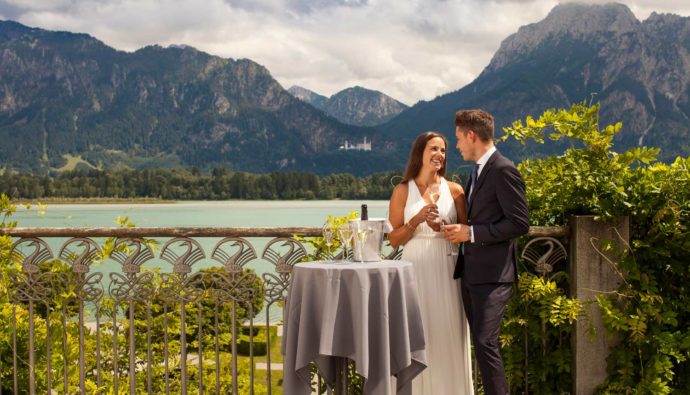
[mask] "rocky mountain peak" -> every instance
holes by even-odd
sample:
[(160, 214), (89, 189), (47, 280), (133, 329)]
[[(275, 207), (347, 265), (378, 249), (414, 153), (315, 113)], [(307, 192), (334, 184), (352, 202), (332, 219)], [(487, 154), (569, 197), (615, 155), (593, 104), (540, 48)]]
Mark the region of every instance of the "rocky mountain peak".
[(643, 22), (644, 27), (651, 33), (661, 35), (668, 35), (680, 37), (686, 37), (690, 36), (690, 17), (684, 17), (673, 14), (661, 14), (654, 12)]
[(620, 33), (633, 30), (639, 25), (639, 21), (628, 7), (619, 3), (595, 4), (567, 3), (554, 7), (544, 20), (535, 25), (540, 25), (542, 29), (554, 32), (564, 32), (586, 34), (594, 32), (608, 31)]
[(579, 39), (588, 36), (600, 36), (604, 34), (613, 34), (617, 35), (634, 31), (640, 26), (640, 22), (628, 7), (622, 4), (612, 3), (600, 5), (590, 5), (578, 3), (567, 3), (556, 6), (542, 21), (519, 28), (518, 32), (505, 39), (487, 68), (492, 71), (500, 68), (519, 57), (524, 56), (548, 40), (557, 40), (566, 36)]
[(103, 45), (103, 43), (90, 35), (83, 33), (76, 33), (64, 31), (50, 31), (38, 28), (30, 27), (26, 26), (14, 21), (8, 20), (0, 20), (0, 43), (4, 43), (12, 41), (28, 42), (33, 46), (40, 42), (47, 45), (52, 45), (58, 42), (67, 45)]
[[(459, 108), (484, 108), (494, 115), (499, 130), (513, 120), (522, 119), (527, 115), (537, 116), (549, 108), (567, 108), (573, 103), (592, 100), (600, 104), (601, 125), (623, 122), (623, 129), (613, 140), (616, 151), (638, 146), (661, 147), (660, 160), (671, 160), (677, 155), (688, 155), (690, 148), (690, 88), (690, 18), (667, 14), (653, 14), (643, 22), (638, 21), (626, 6), (618, 4), (596, 5), (567, 4), (557, 6), (543, 21), (523, 27), (505, 40), (489, 65), (475, 81), (455, 92), (415, 106), (384, 126), (389, 133), (405, 133), (409, 139), (423, 127), (441, 130), (453, 136), (447, 116)], [(534, 156), (536, 152), (558, 152), (561, 148), (534, 145), (530, 147), (507, 141), (500, 148), (515, 160)]]
[(288, 89), (288, 92), (298, 99), (305, 102), (310, 104), (315, 107), (322, 110), (328, 98), (315, 92), (305, 88), (298, 86), (293, 86)]
[(394, 117), (408, 107), (404, 104), (378, 91), (368, 89), (358, 86), (345, 89), (331, 96), (326, 103), (324, 109), (328, 114), (333, 116), (342, 122), (354, 125), (365, 126), (374, 126), (385, 122)]
[(8, 20), (0, 20), (0, 34), (7, 35), (14, 33), (20, 33), (32, 30), (30, 28), (14, 21)]
[(358, 86), (347, 88), (333, 95), (329, 98), (318, 94), (308, 89), (297, 86), (293, 86), (287, 91), (300, 100), (308, 103), (346, 124), (361, 126), (374, 126), (388, 121), (408, 107), (400, 102), (378, 91), (372, 90)]

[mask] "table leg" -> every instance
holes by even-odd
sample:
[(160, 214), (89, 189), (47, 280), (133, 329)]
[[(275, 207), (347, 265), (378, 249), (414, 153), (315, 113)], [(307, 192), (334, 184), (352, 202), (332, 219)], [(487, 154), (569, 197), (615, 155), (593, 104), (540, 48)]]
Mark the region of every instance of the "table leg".
[(348, 359), (344, 357), (336, 357), (336, 366), (335, 389), (335, 395), (347, 395), (348, 391), (348, 383), (347, 379), (348, 373)]

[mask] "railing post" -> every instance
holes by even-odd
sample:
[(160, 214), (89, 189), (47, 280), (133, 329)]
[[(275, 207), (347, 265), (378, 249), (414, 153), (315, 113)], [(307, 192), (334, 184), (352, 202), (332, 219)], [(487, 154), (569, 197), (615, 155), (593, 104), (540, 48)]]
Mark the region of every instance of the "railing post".
[[(606, 362), (610, 349), (617, 343), (617, 339), (611, 339), (603, 326), (600, 310), (594, 298), (604, 292), (616, 291), (622, 282), (621, 273), (611, 264), (617, 260), (613, 257), (601, 256), (601, 242), (609, 240), (622, 249), (626, 248), (630, 237), (630, 225), (628, 216), (609, 222), (595, 221), (593, 216), (576, 216), (570, 218), (570, 256), (569, 269), (571, 281), (571, 296), (578, 298), (583, 303), (588, 319), (578, 320), (571, 339), (573, 352), (573, 395), (591, 395), (596, 387), (607, 379)], [(589, 330), (591, 324), (596, 330), (596, 336), (592, 337)]]

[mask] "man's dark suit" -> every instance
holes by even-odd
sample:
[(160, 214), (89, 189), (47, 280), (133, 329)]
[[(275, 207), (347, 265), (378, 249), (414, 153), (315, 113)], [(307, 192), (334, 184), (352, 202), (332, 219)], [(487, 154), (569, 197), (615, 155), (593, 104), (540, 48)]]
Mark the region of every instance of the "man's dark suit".
[(502, 317), (511, 294), (513, 284), (517, 276), (516, 260), (517, 256), (516, 238), (527, 233), (529, 226), (529, 218), (525, 195), (525, 187), (521, 176), (511, 161), (495, 151), (484, 165), (473, 189), (470, 180), (464, 189), (470, 200), (467, 208), (468, 224), (473, 227), (474, 243), (466, 242), (456, 264), (454, 278), (461, 278), (463, 303), (472, 335), (477, 359), (486, 395), (505, 395), (509, 393), (498, 342), (498, 338)]

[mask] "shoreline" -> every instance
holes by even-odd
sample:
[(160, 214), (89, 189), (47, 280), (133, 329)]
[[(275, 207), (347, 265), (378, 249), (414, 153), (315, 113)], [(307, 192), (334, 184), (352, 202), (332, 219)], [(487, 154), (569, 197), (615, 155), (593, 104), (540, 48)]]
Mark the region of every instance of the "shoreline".
[(214, 204), (239, 203), (243, 204), (262, 203), (270, 203), (279, 204), (283, 202), (325, 203), (338, 203), (353, 202), (360, 203), (387, 202), (390, 200), (384, 199), (333, 199), (327, 200), (313, 199), (288, 199), (284, 200), (278, 199), (273, 200), (251, 199), (206, 200), (170, 200), (155, 198), (47, 198), (43, 199), (20, 199), (12, 200), (12, 204), (18, 206), (29, 205), (33, 207), (56, 205), (102, 205), (115, 204), (119, 205), (126, 204), (139, 205), (158, 204), (163, 205), (193, 203), (205, 203)]
[(157, 198), (119, 198), (105, 197), (101, 198), (96, 197), (92, 198), (54, 198), (32, 199), (20, 199), (12, 200), (12, 203), (18, 205), (29, 205), (33, 206), (46, 205), (75, 204), (167, 204), (176, 203), (179, 201), (173, 200), (169, 200)]

